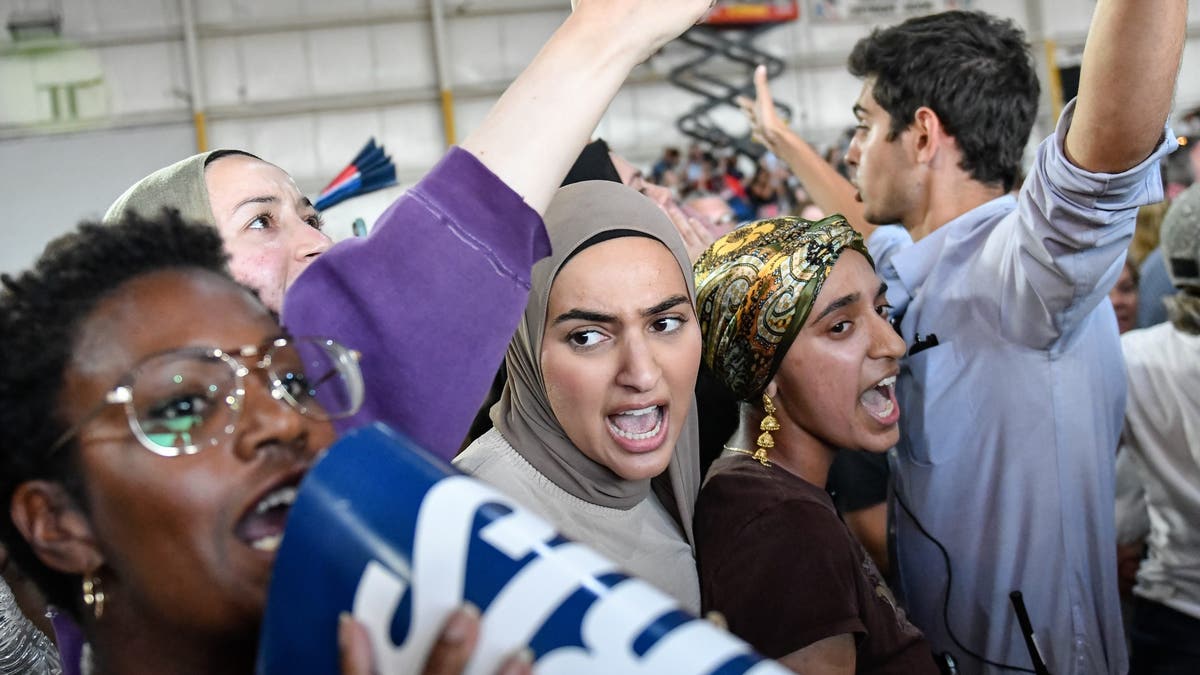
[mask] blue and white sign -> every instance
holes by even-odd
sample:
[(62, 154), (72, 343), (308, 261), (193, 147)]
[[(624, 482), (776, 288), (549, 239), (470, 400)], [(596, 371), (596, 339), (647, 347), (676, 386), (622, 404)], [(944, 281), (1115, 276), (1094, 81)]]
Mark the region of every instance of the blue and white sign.
[(564, 539), (546, 522), (487, 485), (467, 477), (390, 430), (378, 425), (352, 432), (339, 441), (306, 477), (289, 517), (289, 525), (275, 563), (259, 656), (260, 674), (338, 673), (336, 633), (338, 613), (349, 611), (369, 629), (379, 673), (418, 673), (450, 613), (468, 600), (482, 611), (481, 637), (466, 674), (492, 675), (506, 656), (527, 645), (535, 654), (534, 672), (544, 675), (676, 674), (681, 675), (770, 675), (787, 673), (778, 664), (764, 660), (737, 638), (683, 611), (664, 593), (619, 571), (614, 564), (585, 546)]

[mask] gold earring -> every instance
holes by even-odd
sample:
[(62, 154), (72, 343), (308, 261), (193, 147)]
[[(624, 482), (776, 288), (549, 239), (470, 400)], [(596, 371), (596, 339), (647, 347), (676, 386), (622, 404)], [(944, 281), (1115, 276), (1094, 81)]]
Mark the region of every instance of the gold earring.
[(771, 432), (780, 430), (780, 426), (778, 421), (774, 416), (776, 409), (770, 396), (764, 392), (763, 397), (764, 410), (766, 414), (760, 424), (761, 433), (756, 442), (757, 450), (752, 457), (765, 466), (770, 465), (767, 455), (767, 451), (775, 447), (775, 442)]
[(83, 600), (85, 605), (91, 607), (95, 618), (99, 620), (103, 614), (105, 599), (105, 595), (101, 587), (101, 579), (97, 576), (85, 577), (82, 582)]

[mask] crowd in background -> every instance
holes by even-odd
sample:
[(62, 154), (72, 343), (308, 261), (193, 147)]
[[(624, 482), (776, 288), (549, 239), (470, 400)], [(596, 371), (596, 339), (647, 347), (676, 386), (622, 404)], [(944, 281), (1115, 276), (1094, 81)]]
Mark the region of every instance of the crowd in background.
[[(818, 220), (824, 215), (805, 191), (804, 186), (784, 163), (768, 151), (756, 160), (740, 155), (729, 148), (709, 148), (698, 142), (687, 145), (686, 156), (675, 146), (665, 147), (661, 155), (644, 174), (649, 181), (672, 190), (684, 204), (708, 197), (719, 197), (727, 204), (737, 222), (788, 215), (793, 215), (810, 220)], [(838, 145), (830, 147), (825, 154), (828, 161), (844, 176), (849, 177), (843, 158), (849, 137), (847, 133)]]
[[(0, 532), (0, 564), (22, 610), (0, 585), (0, 664), (44, 673), (252, 673), (273, 565), (301, 480), (341, 432), (382, 421), (615, 562), (615, 568), (646, 581), (646, 597), (675, 623), (711, 627), (674, 610), (709, 616), (782, 667), (801, 673), (1163, 673), (1196, 672), (1200, 623), (1200, 458), (1196, 454), (1200, 352), (1200, 199), (1189, 138), (1165, 131), (1185, 38), (1186, 0), (1099, 0), (1078, 89), (1028, 167), (1022, 166), (1041, 90), (1023, 30), (982, 12), (945, 11), (876, 30), (854, 46), (847, 67), (863, 83), (846, 143), (818, 152), (779, 119), (761, 65), (745, 113), (768, 153), (751, 163), (722, 148), (668, 148), (644, 171), (590, 135), (632, 67), (698, 20), (710, 3), (700, 0), (583, 0), (477, 129), (387, 211), (368, 237), (332, 244), (315, 209), (285, 170), (243, 150), (207, 151), (154, 171), (114, 200), (104, 217), (51, 244), (31, 270), (3, 278), (0, 296)], [(432, 645), (423, 673), (462, 673), (490, 617), (469, 602), (424, 628)], [(382, 637), (348, 612), (303, 639), (336, 641), (343, 675), (375, 673)], [(504, 675), (529, 673), (539, 655), (520, 648), (499, 666)], [(527, 554), (480, 534), (499, 555)]]
[[(758, 219), (789, 215), (816, 221), (826, 215), (815, 203), (790, 168), (770, 151), (764, 151), (756, 160), (738, 153), (730, 147), (714, 147), (704, 142), (692, 142), (683, 153), (677, 145), (664, 147), (659, 157), (642, 170), (645, 180), (668, 189), (683, 203), (719, 196), (732, 213), (724, 218), (740, 223)], [(1167, 200), (1139, 208), (1134, 237), (1129, 246), (1127, 259), (1130, 269), (1114, 287), (1126, 295), (1121, 299), (1114, 295), (1114, 304), (1132, 302), (1143, 307), (1136, 322), (1136, 327), (1144, 327), (1165, 321), (1165, 312), (1155, 300), (1140, 304), (1135, 296), (1144, 263), (1161, 264), (1161, 257), (1152, 255), (1158, 247), (1161, 224), (1172, 201), (1194, 182), (1200, 160), (1195, 148), (1200, 136), (1181, 136), (1181, 147), (1164, 161), (1161, 169)], [(851, 178), (844, 158), (853, 128), (842, 134), (838, 142), (827, 146), (820, 154), (842, 177)], [(1180, 124), (1186, 131), (1193, 121), (1200, 120), (1200, 110), (1180, 116)], [(1159, 297), (1171, 291), (1160, 286), (1155, 287)]]

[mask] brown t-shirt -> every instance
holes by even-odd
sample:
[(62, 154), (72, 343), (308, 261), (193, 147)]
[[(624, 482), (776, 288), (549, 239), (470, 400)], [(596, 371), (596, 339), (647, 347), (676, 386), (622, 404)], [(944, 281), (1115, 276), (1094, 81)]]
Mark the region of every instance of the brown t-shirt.
[(770, 658), (780, 658), (820, 640), (848, 632), (856, 636), (858, 673), (938, 673), (931, 651), (918, 629), (908, 621), (868, 556), (838, 515), (829, 494), (778, 466), (765, 467), (746, 455), (731, 455), (715, 461), (697, 502), (695, 529), (703, 611), (719, 610), (727, 619), (730, 630)]

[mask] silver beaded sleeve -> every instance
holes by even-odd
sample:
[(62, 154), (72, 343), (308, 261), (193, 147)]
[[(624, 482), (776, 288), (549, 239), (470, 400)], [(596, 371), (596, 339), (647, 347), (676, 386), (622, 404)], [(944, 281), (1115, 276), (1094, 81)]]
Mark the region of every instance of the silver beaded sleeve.
[(58, 652), (54, 644), (35, 626), (23, 615), (8, 585), (0, 579), (0, 675), (59, 675), (63, 673)]

